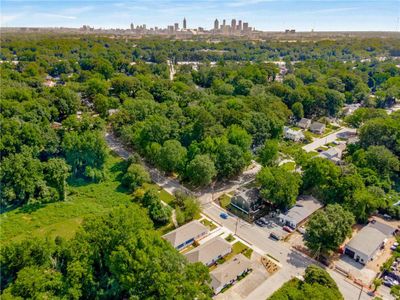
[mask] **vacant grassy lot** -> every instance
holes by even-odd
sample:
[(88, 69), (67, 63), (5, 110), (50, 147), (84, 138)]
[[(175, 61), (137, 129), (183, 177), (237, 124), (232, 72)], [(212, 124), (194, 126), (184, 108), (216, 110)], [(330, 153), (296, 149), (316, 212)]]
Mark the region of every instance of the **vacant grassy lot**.
[(67, 238), (73, 237), (77, 229), (85, 217), (90, 215), (103, 213), (118, 205), (130, 203), (131, 197), (120, 185), (118, 177), (121, 173), (122, 163), (121, 159), (110, 155), (106, 165), (107, 173), (107, 178), (104, 182), (85, 184), (78, 186), (69, 186), (67, 190), (67, 200), (63, 202), (52, 203), (43, 205), (27, 206), (0, 215), (1, 229), (0, 242), (6, 242), (20, 240), (26, 237), (41, 236), (47, 236), (54, 237), (58, 235)]

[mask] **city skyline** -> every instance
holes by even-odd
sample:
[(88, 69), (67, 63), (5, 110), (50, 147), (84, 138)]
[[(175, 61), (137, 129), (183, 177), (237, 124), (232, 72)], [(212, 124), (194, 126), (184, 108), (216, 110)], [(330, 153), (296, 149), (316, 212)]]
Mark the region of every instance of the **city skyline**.
[(178, 0), (162, 0), (157, 2), (145, 0), (112, 2), (104, 0), (80, 1), (65, 1), (61, 3), (54, 0), (37, 1), (27, 0), (2, 0), (1, 25), (9, 27), (79, 27), (85, 24), (98, 28), (124, 28), (128, 29), (131, 23), (135, 25), (145, 24), (149, 27), (165, 27), (179, 23), (179, 28), (183, 27), (182, 21), (185, 17), (187, 21), (187, 28), (198, 28), (213, 29), (215, 19), (219, 20), (219, 26), (225, 18), (228, 25), (232, 25), (230, 19), (245, 20), (258, 30), (273, 31), (280, 31), (291, 28), (301, 31), (309, 31), (313, 29), (317, 31), (369, 31), (399, 31), (400, 6), (398, 1), (386, 0), (356, 1), (358, 0), (344, 1), (339, 0), (333, 1), (302, 1), (284, 0), (280, 1), (270, 0), (236, 0), (226, 1), (204, 0), (193, 2)]

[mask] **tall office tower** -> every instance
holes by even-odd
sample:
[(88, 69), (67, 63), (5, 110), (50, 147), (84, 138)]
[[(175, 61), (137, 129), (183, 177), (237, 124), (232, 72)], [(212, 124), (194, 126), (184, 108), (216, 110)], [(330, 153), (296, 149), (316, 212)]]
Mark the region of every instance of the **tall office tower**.
[(231, 27), (232, 31), (235, 31), (236, 29), (236, 19), (232, 19), (231, 22)]
[(178, 23), (174, 23), (174, 30), (177, 31), (179, 30), (179, 24)]
[(218, 19), (215, 19), (214, 24), (214, 30), (218, 30), (219, 28), (219, 23)]
[(240, 20), (238, 21), (238, 25), (237, 29), (240, 31), (242, 31), (243, 27), (242, 29), (242, 20)]
[(223, 21), (222, 27), (225, 28), (226, 26), (226, 20), (224, 18)]
[(132, 31), (134, 30), (134, 26), (132, 22), (130, 25), (131, 32)]
[(183, 20), (183, 29), (187, 29), (187, 22), (185, 18)]
[(246, 22), (244, 22), (243, 25), (243, 31), (248, 31), (249, 29), (248, 23)]

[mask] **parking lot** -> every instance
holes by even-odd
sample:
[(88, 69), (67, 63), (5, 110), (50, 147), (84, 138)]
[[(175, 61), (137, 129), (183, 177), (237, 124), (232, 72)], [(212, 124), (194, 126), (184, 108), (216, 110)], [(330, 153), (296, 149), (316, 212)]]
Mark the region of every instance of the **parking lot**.
[[(272, 239), (279, 240), (284, 240), (289, 234), (291, 229), (286, 226), (284, 227), (281, 226), (277, 218), (270, 214), (263, 217), (262, 217), (255, 221), (255, 225), (259, 227), (266, 232), (266, 235)], [(284, 230), (285, 227), (287, 231)]]

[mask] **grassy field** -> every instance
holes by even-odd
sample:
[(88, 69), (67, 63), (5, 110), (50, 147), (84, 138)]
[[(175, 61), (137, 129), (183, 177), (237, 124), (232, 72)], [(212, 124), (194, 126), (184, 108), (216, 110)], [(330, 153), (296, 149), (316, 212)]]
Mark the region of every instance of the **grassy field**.
[(167, 192), (167, 191), (163, 189), (155, 184), (149, 183), (151, 184), (147, 183), (143, 186), (145, 190), (152, 188), (154, 188), (158, 190), (160, 197), (160, 199), (172, 207), (174, 207), (174, 203), (175, 197)]
[(67, 190), (67, 200), (64, 202), (59, 202), (42, 205), (30, 206), (26, 206), (0, 215), (1, 229), (0, 241), (4, 243), (12, 241), (20, 240), (27, 237), (42, 236), (54, 237), (58, 235), (67, 238), (73, 237), (82, 220), (87, 216), (103, 213), (119, 205), (131, 202), (131, 197), (120, 185), (118, 177), (121, 173), (122, 163), (121, 159), (110, 155), (106, 164), (107, 174), (107, 178), (104, 182), (87, 184), (79, 186), (69, 186)]

